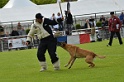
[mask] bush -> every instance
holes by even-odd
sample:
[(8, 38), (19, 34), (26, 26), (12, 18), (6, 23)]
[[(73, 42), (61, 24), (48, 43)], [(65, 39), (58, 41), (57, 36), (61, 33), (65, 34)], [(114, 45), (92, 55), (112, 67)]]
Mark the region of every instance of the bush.
[(28, 34), (30, 30), (31, 29), (26, 29), (26, 34)]
[(101, 27), (102, 25), (102, 21), (101, 23), (100, 21), (96, 23), (96, 25), (97, 27)]
[(4, 29), (1, 25), (0, 28), (0, 32), (4, 32)]
[(81, 25), (80, 24), (76, 24), (76, 29), (81, 29)]

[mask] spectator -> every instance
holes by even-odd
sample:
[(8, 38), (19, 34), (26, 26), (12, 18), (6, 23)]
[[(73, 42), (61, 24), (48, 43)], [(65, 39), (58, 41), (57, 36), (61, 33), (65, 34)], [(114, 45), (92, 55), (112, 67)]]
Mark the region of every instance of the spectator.
[(84, 28), (91, 28), (91, 22), (90, 24), (89, 19), (84, 20), (87, 22), (84, 24)]
[(0, 37), (4, 37), (4, 30), (3, 26), (0, 25)]
[[(59, 31), (59, 27), (57, 23), (56, 25), (51, 25), (53, 30), (55, 31)], [(50, 19), (52, 20), (56, 20), (57, 18), (54, 13), (53, 13)]]
[(91, 40), (92, 38), (91, 42), (95, 42), (95, 29), (96, 23), (94, 18), (92, 18), (92, 15), (89, 20), (91, 24)]
[(17, 32), (19, 32), (19, 35), (26, 35), (26, 32), (22, 26), (21, 29)]
[[(63, 21), (58, 24), (59, 28), (59, 31), (62, 31), (64, 27), (63, 26)], [(61, 14), (60, 13), (59, 11), (57, 14), (57, 18), (62, 18)]]
[(66, 34), (68, 35), (72, 35), (72, 30), (73, 20), (72, 15), (70, 11), (65, 11), (66, 17), (66, 21), (65, 19), (66, 23), (66, 27), (67, 31)]
[(108, 24), (109, 18), (106, 18), (105, 21), (105, 25), (103, 26), (108, 26)]
[(20, 36), (21, 35), (23, 34), (21, 32), (22, 28), (21, 30), (22, 27), (20, 22), (18, 22), (17, 29), (17, 30)]
[(117, 35), (120, 45), (124, 44), (123, 43), (120, 35), (120, 29), (122, 24), (121, 23), (121, 22), (118, 17), (114, 15), (114, 12), (110, 12), (111, 18), (109, 20), (109, 24), (108, 22), (109, 28), (109, 30), (111, 33), (109, 42), (107, 46), (112, 46), (113, 37), (116, 32), (116, 34)]
[(95, 27), (96, 25), (95, 19), (91, 16), (89, 20), (90, 24), (91, 22), (91, 27)]
[(119, 18), (123, 25), (124, 23), (124, 13), (122, 12), (119, 17)]
[(11, 33), (11, 36), (19, 36), (19, 34), (17, 30), (15, 29), (17, 28), (14, 28)]
[(105, 19), (104, 15), (101, 15), (100, 20), (101, 24), (102, 22), (102, 27), (106, 26), (105, 25)]
[(10, 36), (9, 32), (6, 32), (5, 37), (9, 37)]

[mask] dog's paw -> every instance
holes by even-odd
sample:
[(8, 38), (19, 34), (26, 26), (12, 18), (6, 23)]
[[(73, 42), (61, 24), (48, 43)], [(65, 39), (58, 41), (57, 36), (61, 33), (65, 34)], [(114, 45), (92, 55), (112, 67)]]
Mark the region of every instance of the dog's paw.
[(65, 67), (69, 66), (67, 65), (63, 66)]
[(92, 68), (96, 65), (94, 64), (89, 65), (90, 68)]

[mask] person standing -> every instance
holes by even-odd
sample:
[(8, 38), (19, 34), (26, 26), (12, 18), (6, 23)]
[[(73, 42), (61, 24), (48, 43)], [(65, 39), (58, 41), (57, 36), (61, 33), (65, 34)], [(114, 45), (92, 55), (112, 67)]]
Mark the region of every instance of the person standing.
[(124, 13), (122, 12), (119, 17), (119, 18), (123, 25), (124, 23)]
[(73, 19), (72, 15), (70, 11), (65, 11), (66, 13), (66, 23), (67, 33), (65, 34), (69, 35), (72, 35), (72, 31)]
[(120, 29), (122, 24), (118, 17), (114, 15), (114, 12), (110, 12), (111, 17), (108, 22), (109, 29), (110, 33), (111, 31), (110, 38), (109, 42), (107, 46), (112, 46), (112, 43), (114, 34), (116, 34), (118, 38), (120, 45), (122, 45), (123, 44), (120, 33)]
[[(63, 21), (58, 24), (59, 28), (59, 31), (63, 31), (64, 26), (63, 25)], [(62, 14), (61, 16), (60, 12), (57, 13), (57, 18), (62, 18)]]
[(32, 38), (35, 33), (36, 33), (40, 41), (38, 48), (37, 55), (37, 57), (40, 63), (41, 67), (40, 71), (42, 72), (43, 71), (47, 70), (47, 65), (45, 55), (46, 50), (48, 50), (48, 52), (50, 56), (52, 64), (53, 64), (54, 70), (59, 70), (60, 68), (59, 58), (58, 58), (56, 53), (57, 43), (57, 38), (54, 36), (50, 27), (50, 25), (55, 25), (62, 21), (63, 21), (64, 18), (60, 19), (62, 18), (58, 19), (52, 20), (48, 18), (44, 18), (41, 14), (42, 13), (37, 13), (35, 16), (36, 20), (35, 20), (34, 24), (31, 25), (31, 28), (28, 34), (27, 41), (26, 40), (26, 45), (29, 45), (31, 42), (31, 36)]
[(19, 34), (16, 28), (13, 28), (13, 29), (10, 35), (13, 36), (19, 36)]

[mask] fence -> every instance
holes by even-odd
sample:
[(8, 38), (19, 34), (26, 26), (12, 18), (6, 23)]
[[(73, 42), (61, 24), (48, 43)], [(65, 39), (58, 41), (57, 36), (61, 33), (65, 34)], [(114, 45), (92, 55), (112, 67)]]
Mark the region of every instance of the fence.
[[(104, 41), (104, 39), (108, 39), (109, 37), (108, 27), (106, 27), (106, 29), (96, 27), (95, 32), (94, 39), (93, 39), (91, 34), (90, 33), (91, 29), (84, 29), (72, 30), (72, 35), (65, 35), (64, 31), (62, 31), (62, 36), (58, 37), (57, 39), (58, 41), (62, 41), (66, 42), (70, 44), (79, 44), (88, 43), (92, 41), (92, 40), (97, 41), (97, 35), (99, 35)], [(26, 49), (37, 48), (39, 43), (39, 41), (37, 37), (37, 36), (36, 34), (32, 40), (32, 43), (28, 46), (25, 45), (26, 40), (27, 36), (26, 35), (24, 36), (16, 36), (4, 37), (0, 38), (0, 49), (1, 53), (3, 51), (18, 50)], [(121, 35), (124, 39), (124, 25), (121, 30)]]

